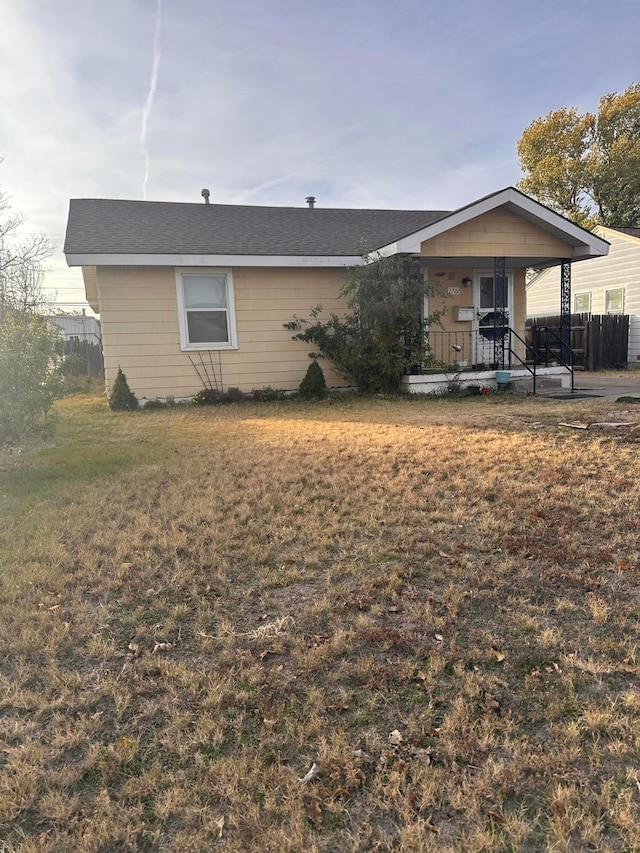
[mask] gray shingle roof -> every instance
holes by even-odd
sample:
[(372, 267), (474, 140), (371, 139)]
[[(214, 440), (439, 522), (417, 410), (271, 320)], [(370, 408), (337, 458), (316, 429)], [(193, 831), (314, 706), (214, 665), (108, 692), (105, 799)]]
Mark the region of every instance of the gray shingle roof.
[(610, 226), (612, 230), (613, 230), (633, 236), (640, 239), (640, 227), (632, 227), (614, 226)]
[(71, 199), (64, 251), (69, 254), (211, 254), (316, 256), (357, 255), (362, 241), (371, 249), (377, 249), (447, 216), (450, 211), (430, 211), (277, 207), (91, 199)]

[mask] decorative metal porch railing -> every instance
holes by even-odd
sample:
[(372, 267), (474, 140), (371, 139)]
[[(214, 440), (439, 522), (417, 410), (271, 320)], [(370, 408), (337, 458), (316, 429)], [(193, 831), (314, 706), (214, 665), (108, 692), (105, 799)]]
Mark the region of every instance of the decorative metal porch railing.
[(494, 334), (506, 339), (510, 330), (507, 326), (497, 326), (495, 332), (492, 325), (483, 330), (470, 331), (438, 331), (432, 330), (428, 332), (427, 357), (424, 366), (429, 369), (473, 369), (494, 369), (505, 365), (495, 363)]
[[(522, 337), (508, 326), (500, 326), (476, 331), (428, 331), (427, 357), (421, 370), (450, 372), (468, 370), (490, 370), (523, 368), (532, 376), (534, 395), (536, 390), (537, 367), (555, 365), (565, 368), (571, 375), (571, 391), (574, 391), (574, 372), (576, 353), (562, 341), (561, 337), (552, 329), (546, 329), (545, 345), (540, 349), (535, 349)], [(501, 357), (500, 364), (495, 361), (494, 337), (486, 331), (501, 335), (501, 344), (499, 351)]]

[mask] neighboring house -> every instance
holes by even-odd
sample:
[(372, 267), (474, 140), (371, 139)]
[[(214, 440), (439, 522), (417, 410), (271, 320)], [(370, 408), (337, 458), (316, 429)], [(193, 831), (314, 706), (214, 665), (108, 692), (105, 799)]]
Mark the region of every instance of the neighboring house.
[[(573, 267), (572, 280), (572, 299), (571, 310), (575, 313), (587, 312), (595, 315), (614, 314), (629, 314), (628, 362), (636, 364), (640, 361), (640, 228), (624, 228), (597, 226), (593, 232), (610, 243), (609, 255), (602, 259), (586, 261)], [(558, 315), (560, 310), (559, 293), (559, 274), (557, 269), (551, 267), (533, 278), (527, 286), (527, 317), (540, 317)]]
[(95, 317), (82, 314), (57, 314), (48, 316), (48, 321), (58, 327), (62, 333), (65, 341), (75, 339), (93, 344), (100, 345), (101, 341), (100, 326), (98, 321)]
[[(307, 208), (211, 205), (204, 190), (205, 204), (85, 199), (71, 200), (65, 247), (68, 265), (82, 267), (87, 299), (101, 319), (107, 388), (111, 387), (120, 366), (138, 398), (187, 397), (201, 390), (204, 370), (225, 388), (235, 386), (245, 391), (267, 386), (294, 391), (307, 371), (309, 345), (296, 341), (282, 325), (295, 315), (306, 318), (313, 307), (322, 304), (324, 313), (345, 310), (339, 295), (345, 281), (345, 267), (361, 263), (361, 244), (384, 255), (397, 254), (418, 258), (427, 280), (440, 286), (444, 295), (430, 298), (426, 313), (445, 305), (444, 334), (463, 336), (455, 347), (460, 365), (488, 365), (494, 357), (493, 342), (476, 333), (499, 311), (518, 335), (525, 335), (525, 269), (561, 264), (567, 272), (573, 262), (607, 255), (608, 243), (511, 187), (452, 211), (321, 209), (309, 198)], [(345, 385), (347, 380), (323, 362), (328, 386)]]

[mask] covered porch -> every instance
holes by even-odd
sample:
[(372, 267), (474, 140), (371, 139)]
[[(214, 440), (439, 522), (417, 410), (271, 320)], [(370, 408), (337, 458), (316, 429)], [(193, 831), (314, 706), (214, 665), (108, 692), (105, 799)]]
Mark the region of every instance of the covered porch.
[[(446, 383), (451, 373), (464, 375), (464, 381), (479, 383), (488, 387), (496, 384), (495, 371), (510, 371), (513, 381), (522, 377), (531, 379), (536, 392), (541, 376), (554, 376), (562, 379), (563, 387), (573, 388), (573, 364), (570, 346), (571, 298), (571, 267), (574, 262), (607, 255), (609, 243), (515, 189), (510, 187), (458, 210), (382, 249), (382, 253), (402, 253), (417, 259), (430, 290), (424, 306), (424, 318), (442, 311), (439, 323), (427, 329), (426, 358), (403, 383), (407, 390), (419, 391)], [(562, 321), (560, 333), (545, 356), (531, 352), (525, 341), (526, 293), (526, 275), (529, 268), (540, 269), (560, 265), (560, 298)]]

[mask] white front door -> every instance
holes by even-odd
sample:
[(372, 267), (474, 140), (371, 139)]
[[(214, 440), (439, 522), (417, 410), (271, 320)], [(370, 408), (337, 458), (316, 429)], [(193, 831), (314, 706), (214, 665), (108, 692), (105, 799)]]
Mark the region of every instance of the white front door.
[(497, 331), (496, 326), (500, 329), (508, 328), (513, 298), (513, 275), (510, 271), (506, 273), (507, 285), (504, 300), (498, 299), (498, 305), (503, 301), (502, 312), (496, 315), (496, 293), (494, 273), (489, 271), (479, 271), (474, 273), (474, 319), (472, 324), (474, 345), (474, 355), (473, 364), (478, 365), (492, 365), (494, 361), (494, 341), (496, 334), (505, 334), (501, 331)]

